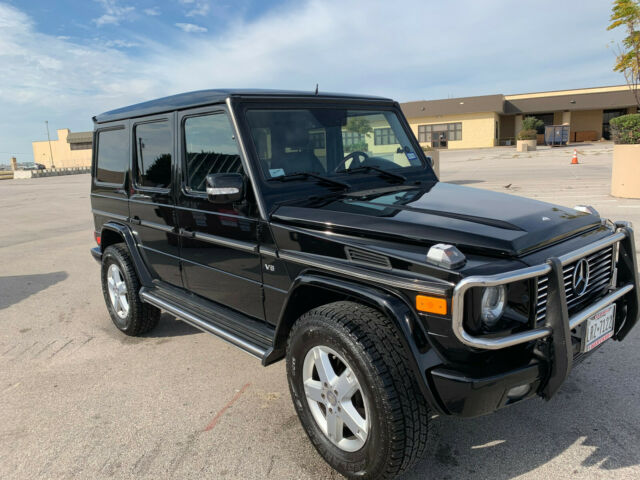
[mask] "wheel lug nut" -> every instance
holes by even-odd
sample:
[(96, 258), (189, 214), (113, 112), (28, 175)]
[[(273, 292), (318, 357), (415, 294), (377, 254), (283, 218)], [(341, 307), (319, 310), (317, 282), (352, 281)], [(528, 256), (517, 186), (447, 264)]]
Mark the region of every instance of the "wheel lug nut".
[(329, 412), (332, 413), (333, 412), (332, 408), (329, 408)]
[(328, 386), (327, 382), (325, 382), (323, 383), (324, 387), (328, 387)]
[(337, 395), (338, 395), (338, 391), (336, 390), (334, 390), (334, 394)]

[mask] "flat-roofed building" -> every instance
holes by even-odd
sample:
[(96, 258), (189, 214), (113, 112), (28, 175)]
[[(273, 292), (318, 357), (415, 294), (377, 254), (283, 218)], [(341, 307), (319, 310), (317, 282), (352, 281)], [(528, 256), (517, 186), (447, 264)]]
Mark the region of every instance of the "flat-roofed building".
[(91, 165), (93, 132), (72, 132), (68, 129), (57, 129), (57, 139), (32, 142), (34, 158), (34, 162), (43, 164), (47, 168), (54, 166), (58, 168), (83, 167), (90, 167)]
[[(569, 141), (573, 142), (592, 141), (610, 138), (609, 122), (611, 118), (637, 111), (635, 97), (627, 86), (616, 86), (508, 95), (500, 94), (402, 103), (402, 108), (416, 136), (422, 145), (440, 148), (469, 148), (490, 147), (498, 145), (515, 145), (515, 138), (522, 129), (523, 117), (534, 116), (543, 121), (544, 125), (570, 125)], [(541, 143), (544, 131), (544, 126), (538, 131)]]

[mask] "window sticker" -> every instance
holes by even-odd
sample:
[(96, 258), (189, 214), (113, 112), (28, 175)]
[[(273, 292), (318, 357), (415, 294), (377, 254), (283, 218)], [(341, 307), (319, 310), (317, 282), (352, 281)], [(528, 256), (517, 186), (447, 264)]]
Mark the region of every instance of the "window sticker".
[(413, 152), (408, 152), (407, 151), (406, 156), (408, 160), (413, 160), (417, 159), (417, 157), (415, 153)]
[(284, 170), (281, 168), (278, 168), (274, 169), (269, 169), (269, 174), (270, 172), (271, 177), (275, 177), (284, 176), (285, 174)]

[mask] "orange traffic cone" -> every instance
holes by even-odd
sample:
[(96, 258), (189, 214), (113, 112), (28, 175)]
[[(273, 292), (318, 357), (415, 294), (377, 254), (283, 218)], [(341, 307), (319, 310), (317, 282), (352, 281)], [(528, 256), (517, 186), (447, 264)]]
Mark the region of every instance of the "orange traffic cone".
[(578, 160), (577, 151), (578, 150), (574, 149), (573, 155), (571, 163), (572, 165), (577, 164), (579, 164)]

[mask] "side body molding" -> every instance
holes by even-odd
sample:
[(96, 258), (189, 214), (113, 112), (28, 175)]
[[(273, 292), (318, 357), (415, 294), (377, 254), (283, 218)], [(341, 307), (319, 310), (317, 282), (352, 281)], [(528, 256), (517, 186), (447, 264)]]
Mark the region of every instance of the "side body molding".
[(445, 413), (432, 392), (426, 376), (427, 369), (441, 362), (430, 345), (414, 313), (404, 299), (393, 293), (384, 289), (347, 280), (315, 274), (301, 274), (293, 283), (281, 312), (276, 328), (272, 347), (265, 356), (262, 363), (266, 366), (279, 360), (285, 356), (288, 333), (297, 316), (291, 314), (291, 310), (296, 310), (291, 304), (296, 291), (306, 287), (310, 287), (317, 290), (324, 290), (343, 297), (355, 299), (378, 309), (387, 316), (398, 329), (398, 335), (406, 352), (410, 367), (423, 394), (435, 410)]
[[(107, 230), (115, 233), (122, 237), (128, 249), (132, 259), (141, 284), (143, 286), (151, 287), (153, 284), (151, 275), (143, 260), (132, 232), (128, 226), (117, 222), (109, 221), (102, 226), (102, 232)], [(104, 233), (102, 235), (104, 239)]]

